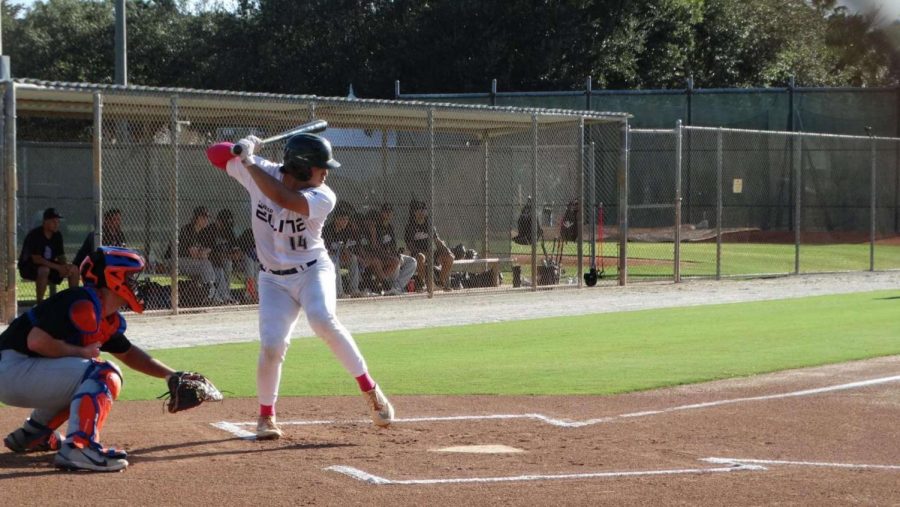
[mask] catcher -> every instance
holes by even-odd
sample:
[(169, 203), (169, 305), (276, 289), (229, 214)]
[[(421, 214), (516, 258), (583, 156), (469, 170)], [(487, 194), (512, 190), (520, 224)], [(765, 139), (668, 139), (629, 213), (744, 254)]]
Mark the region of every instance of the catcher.
[[(169, 411), (175, 411), (195, 406), (205, 399), (221, 399), (221, 394), (200, 375), (177, 372), (131, 343), (125, 336), (126, 322), (119, 310), (124, 304), (139, 314), (144, 310), (143, 302), (136, 290), (136, 278), (145, 266), (144, 259), (134, 250), (115, 247), (100, 247), (82, 262), (81, 273), (85, 286), (72, 288), (59, 292), (14, 320), (0, 336), (0, 403), (34, 409), (23, 425), (4, 438), (4, 445), (15, 453), (57, 451), (53, 464), (61, 468), (105, 472), (120, 471), (128, 466), (126, 451), (103, 447), (100, 442), (101, 432), (110, 410), (122, 387), (122, 371), (115, 363), (98, 358), (101, 351), (110, 353), (130, 368), (150, 376), (167, 379), (170, 390)], [(191, 384), (208, 384), (208, 397), (196, 396), (192, 406)], [(56, 431), (68, 420), (65, 439)]]

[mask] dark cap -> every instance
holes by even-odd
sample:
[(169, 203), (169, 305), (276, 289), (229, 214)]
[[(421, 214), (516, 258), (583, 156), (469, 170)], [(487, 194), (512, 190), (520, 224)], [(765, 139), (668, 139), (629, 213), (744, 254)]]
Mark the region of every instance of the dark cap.
[(56, 209), (51, 207), (44, 210), (43, 215), (43, 220), (54, 219), (59, 218), (63, 218), (56, 210)]
[(387, 202), (383, 203), (380, 209), (382, 210), (380, 211), (393, 211), (393, 207), (391, 203), (390, 203)]
[(202, 216), (207, 216), (208, 218), (208, 209), (204, 206), (199, 206), (194, 208), (193, 213), (193, 217), (196, 218)]
[(414, 211), (419, 210), (423, 210), (427, 209), (426, 203), (422, 201), (414, 200), (413, 199), (410, 203), (410, 209)]

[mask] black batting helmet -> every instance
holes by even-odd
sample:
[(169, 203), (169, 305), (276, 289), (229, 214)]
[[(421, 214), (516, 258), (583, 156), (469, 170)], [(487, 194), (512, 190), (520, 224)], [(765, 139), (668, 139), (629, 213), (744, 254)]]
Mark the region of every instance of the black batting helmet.
[(312, 167), (328, 168), (332, 169), (340, 167), (340, 163), (333, 159), (331, 143), (323, 137), (313, 134), (303, 133), (292, 136), (287, 142), (284, 151), (284, 161), (281, 170), (302, 181), (310, 180)]

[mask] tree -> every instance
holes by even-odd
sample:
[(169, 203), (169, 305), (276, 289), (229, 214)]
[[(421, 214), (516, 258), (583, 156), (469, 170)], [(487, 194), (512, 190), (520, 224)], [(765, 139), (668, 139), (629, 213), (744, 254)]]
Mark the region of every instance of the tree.
[(5, 35), (4, 49), (10, 56), (13, 76), (23, 76), (60, 81), (110, 83), (113, 79), (113, 45), (114, 29), (111, 2), (87, 2), (76, 0), (49, 0), (37, 3), (21, 18), (15, 19)]
[[(505, 0), (239, 0), (231, 12), (218, 0), (128, 0), (129, 84), (344, 96), (350, 83), (364, 96), (391, 97), (393, 79), (402, 79), (407, 90), (461, 92), (486, 91), (490, 78), (497, 78), (502, 89), (522, 91), (579, 88), (585, 76), (593, 76), (596, 86), (615, 89), (683, 87), (688, 75), (701, 87), (781, 86), (793, 75), (802, 86), (872, 86), (897, 84), (900, 71), (894, 39), (870, 17), (850, 14), (832, 0)], [(42, 0), (29, 9), (5, 5), (6, 39), (14, 75), (52, 80), (109, 83), (113, 82), (113, 0)]]

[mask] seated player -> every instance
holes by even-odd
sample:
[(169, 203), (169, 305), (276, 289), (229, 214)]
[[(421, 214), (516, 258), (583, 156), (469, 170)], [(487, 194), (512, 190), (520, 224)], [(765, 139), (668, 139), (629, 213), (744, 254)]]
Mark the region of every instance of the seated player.
[[(336, 269), (336, 281), (337, 297), (342, 298), (348, 293), (352, 297), (358, 297), (364, 294), (360, 291), (360, 261), (357, 254), (359, 247), (359, 231), (352, 218), (355, 214), (352, 205), (340, 201), (336, 206), (334, 212), (334, 218), (326, 224), (323, 230), (323, 238)], [(341, 274), (341, 268), (346, 268), (348, 272), (347, 288)]]
[(430, 233), (428, 225), (428, 212), (426, 204), (421, 201), (414, 200), (410, 202), (409, 216), (405, 231), (405, 239), (406, 245), (412, 256), (416, 257), (418, 265), (417, 276), (420, 281), (430, 285), (430, 279), (427, 275), (427, 258), (426, 254), (430, 248), (430, 237), (434, 242), (434, 255), (433, 259), (434, 265), (440, 267), (439, 282), (444, 291), (451, 291), (450, 277), (455, 257), (444, 241), (438, 235), (435, 227), (431, 227)]
[(42, 303), (48, 286), (61, 284), (62, 280), (67, 280), (69, 288), (76, 287), (79, 282), (78, 267), (66, 261), (63, 238), (60, 229), (60, 221), (63, 217), (53, 208), (47, 208), (43, 213), (43, 219), (41, 225), (29, 231), (24, 241), (17, 265), (21, 277), (25, 280), (30, 280), (36, 282), (36, 303)]

